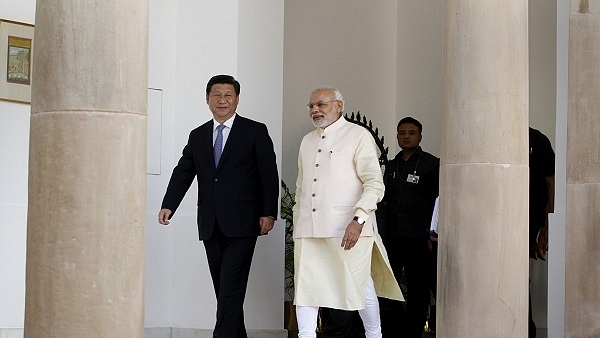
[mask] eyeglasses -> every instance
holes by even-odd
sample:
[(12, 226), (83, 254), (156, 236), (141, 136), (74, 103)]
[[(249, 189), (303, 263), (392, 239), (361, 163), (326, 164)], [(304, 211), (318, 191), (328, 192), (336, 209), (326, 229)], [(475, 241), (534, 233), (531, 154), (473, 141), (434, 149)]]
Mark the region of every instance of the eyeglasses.
[(333, 100), (329, 101), (319, 101), (315, 103), (311, 103), (307, 104), (308, 109), (311, 110), (316, 106), (317, 108), (321, 109), (325, 107), (329, 103), (339, 101), (337, 100)]

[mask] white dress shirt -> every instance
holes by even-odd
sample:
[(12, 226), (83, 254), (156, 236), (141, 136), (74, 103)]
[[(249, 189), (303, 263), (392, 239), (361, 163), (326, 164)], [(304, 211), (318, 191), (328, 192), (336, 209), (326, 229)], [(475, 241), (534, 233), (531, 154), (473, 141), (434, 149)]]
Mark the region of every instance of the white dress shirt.
[[(236, 114), (234, 114), (234, 115), (222, 124), (226, 126), (224, 127), (222, 131), (223, 138), (222, 147), (224, 148), (225, 145), (229, 134), (233, 124)], [(217, 127), (221, 124), (214, 119), (213, 120), (213, 147), (217, 136)]]

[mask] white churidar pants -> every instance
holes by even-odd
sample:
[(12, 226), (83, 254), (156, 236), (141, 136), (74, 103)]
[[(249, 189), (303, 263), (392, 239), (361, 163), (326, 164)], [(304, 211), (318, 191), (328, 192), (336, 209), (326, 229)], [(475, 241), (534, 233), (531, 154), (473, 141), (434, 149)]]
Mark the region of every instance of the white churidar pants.
[[(369, 277), (367, 282), (366, 295), (366, 305), (364, 309), (358, 310), (364, 325), (366, 338), (382, 338), (381, 325), (378, 300), (375, 290), (373, 281), (371, 277)], [(318, 307), (306, 306), (296, 306), (296, 313), (299, 331), (298, 336), (300, 338), (316, 338), (316, 329), (318, 313)]]

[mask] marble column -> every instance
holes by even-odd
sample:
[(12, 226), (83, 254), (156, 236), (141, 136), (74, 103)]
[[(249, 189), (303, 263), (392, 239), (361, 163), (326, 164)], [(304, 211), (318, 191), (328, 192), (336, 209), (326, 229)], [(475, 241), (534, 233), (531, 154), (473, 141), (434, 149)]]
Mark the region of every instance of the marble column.
[(58, 338), (81, 337), (130, 338), (143, 337), (145, 238), (145, 212), (148, 22), (147, 0), (106, 0), (74, 1), (37, 1), (36, 10), (30, 136), (28, 221), (27, 237), (25, 338)]
[(600, 132), (600, 0), (571, 0), (569, 19), (569, 59), (567, 131), (566, 213), (565, 312), (565, 338), (600, 337), (600, 294), (599, 290), (600, 272), (600, 227), (600, 154), (599, 150)]
[(528, 50), (527, 31), (528, 5), (526, 1), (512, 0), (472, 1), (446, 0), (445, 5), (444, 30), (444, 109), (442, 121), (441, 175), (440, 180), (440, 226), (438, 265), (437, 335), (444, 338), (485, 337), (527, 337), (528, 283)]

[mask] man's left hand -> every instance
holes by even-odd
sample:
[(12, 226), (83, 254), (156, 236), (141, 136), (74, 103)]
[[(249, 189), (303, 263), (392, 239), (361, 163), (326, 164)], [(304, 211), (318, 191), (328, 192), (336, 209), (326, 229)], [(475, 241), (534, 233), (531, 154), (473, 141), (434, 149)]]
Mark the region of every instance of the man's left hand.
[(260, 235), (264, 235), (268, 234), (268, 232), (272, 230), (274, 226), (274, 219), (271, 217), (260, 217), (260, 219), (259, 221), (261, 230)]
[(341, 247), (345, 250), (349, 250), (353, 248), (356, 244), (359, 238), (362, 231), (363, 225), (360, 225), (356, 220), (352, 220), (347, 227), (344, 235), (342, 239)]

